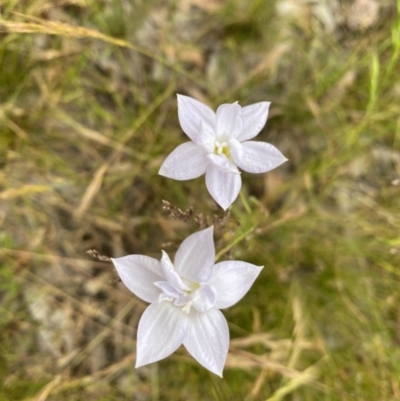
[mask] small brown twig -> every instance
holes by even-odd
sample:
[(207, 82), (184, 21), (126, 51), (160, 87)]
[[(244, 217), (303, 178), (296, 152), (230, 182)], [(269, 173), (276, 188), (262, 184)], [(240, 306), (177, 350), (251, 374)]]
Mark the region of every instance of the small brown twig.
[(184, 221), (184, 222), (189, 223), (193, 221), (194, 215), (193, 211), (193, 207), (191, 207), (184, 212), (179, 208), (174, 206), (169, 202), (165, 200), (162, 200), (163, 208), (165, 210), (169, 213), (169, 215), (172, 219)]

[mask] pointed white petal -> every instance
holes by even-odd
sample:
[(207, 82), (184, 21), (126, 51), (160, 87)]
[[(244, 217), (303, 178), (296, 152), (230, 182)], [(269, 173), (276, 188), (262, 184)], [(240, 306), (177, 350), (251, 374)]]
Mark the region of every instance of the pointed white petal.
[(162, 251), (161, 267), (165, 277), (170, 284), (177, 290), (184, 291), (190, 291), (189, 287), (183, 283), (182, 279), (176, 271), (168, 255), (165, 251)]
[(155, 282), (164, 280), (159, 260), (143, 255), (129, 255), (124, 257), (111, 259), (122, 281), (130, 291), (143, 300), (150, 303), (156, 302), (158, 301), (158, 297), (161, 292), (154, 284)]
[(226, 261), (218, 263), (214, 266), (213, 273), (208, 282), (216, 291), (217, 297), (215, 307), (219, 309), (227, 308), (238, 302), (248, 291), (261, 271), (263, 267), (240, 261)]
[(203, 283), (200, 288), (191, 295), (191, 299), (193, 307), (199, 312), (205, 312), (214, 307), (217, 297), (216, 292), (213, 287), (205, 283)]
[(208, 152), (212, 152), (214, 150), (216, 137), (214, 128), (211, 129), (209, 125), (201, 122), (200, 125), (200, 132), (198, 136), (194, 139), (194, 142), (208, 153)]
[(265, 142), (257, 142), (251, 141), (240, 143), (235, 139), (231, 139), (229, 142), (232, 156), (236, 165), (245, 171), (251, 173), (264, 173), (277, 167), (287, 160), (275, 146)]
[(226, 155), (223, 154), (219, 155), (215, 154), (208, 154), (207, 157), (208, 161), (213, 164), (222, 172), (230, 173), (235, 174), (240, 174), (240, 173), (237, 168), (234, 164), (230, 162)]
[[(164, 292), (159, 295), (159, 299), (158, 302), (161, 303), (165, 301), (172, 302), (177, 299), (174, 296), (170, 295), (168, 295)], [(160, 283), (162, 282), (157, 282)]]
[(187, 142), (178, 146), (167, 158), (163, 163), (159, 171), (159, 175), (160, 175), (177, 180), (188, 180), (196, 178), (204, 174), (208, 163), (205, 151), (193, 142)]
[(215, 114), (211, 108), (200, 102), (192, 98), (182, 95), (178, 95), (178, 116), (180, 124), (183, 130), (188, 136), (190, 139), (194, 140), (199, 135), (200, 131), (200, 121), (203, 125), (207, 125), (211, 130), (215, 125)]
[(137, 337), (137, 345), (136, 368), (162, 359), (173, 353), (182, 343), (188, 331), (189, 325), (189, 320), (188, 315), (168, 301), (150, 305), (145, 311), (142, 316), (139, 323)]
[(218, 204), (225, 210), (234, 202), (238, 195), (241, 187), (241, 178), (240, 174), (235, 174), (223, 172), (216, 166), (211, 164), (207, 167), (206, 178), (206, 184), (207, 188), (211, 195)]
[(264, 126), (266, 122), (270, 105), (270, 102), (262, 102), (247, 106), (242, 108), (242, 112), (243, 124), (241, 133), (235, 138), (241, 142), (246, 141), (253, 138), (258, 135), (258, 134)]
[(182, 277), (197, 283), (202, 282), (206, 282), (211, 275), (215, 257), (215, 249), (213, 237), (213, 226), (212, 226), (191, 235), (184, 240), (177, 251), (174, 261), (175, 268), (178, 274)]
[(190, 313), (191, 325), (183, 343), (189, 353), (204, 367), (221, 377), (229, 348), (229, 329), (225, 318), (221, 312), (217, 309), (211, 309), (204, 313)]
[(161, 289), (163, 293), (161, 295), (161, 299), (159, 296), (159, 303), (163, 300), (167, 300), (172, 301), (176, 299), (178, 299), (182, 296), (182, 292), (178, 290), (168, 282), (166, 281), (159, 281), (154, 283), (154, 285)]
[(223, 104), (218, 107), (216, 114), (216, 124), (217, 138), (235, 138), (241, 133), (242, 129), (242, 107), (236, 103), (230, 104)]

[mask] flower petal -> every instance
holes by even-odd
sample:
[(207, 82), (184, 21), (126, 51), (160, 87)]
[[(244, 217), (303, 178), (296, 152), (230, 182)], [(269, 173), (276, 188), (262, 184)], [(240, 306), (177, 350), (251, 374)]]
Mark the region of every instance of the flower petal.
[(178, 349), (187, 334), (189, 327), (189, 320), (188, 315), (168, 301), (157, 304), (152, 304), (146, 309), (141, 318), (139, 323), (137, 337), (137, 345), (136, 368), (162, 359), (168, 356)]
[(183, 130), (188, 136), (188, 137), (194, 141), (200, 132), (200, 121), (203, 125), (207, 125), (211, 129), (213, 129), (215, 125), (215, 114), (213, 110), (204, 104), (192, 98), (182, 95), (177, 94), (178, 102), (178, 116), (180, 124)]
[(268, 115), (269, 108), (271, 103), (269, 102), (259, 102), (242, 108), (242, 114), (243, 124), (241, 132), (236, 139), (241, 142), (246, 141), (253, 138), (258, 135), (258, 134), (264, 126), (266, 122)]
[(205, 151), (194, 143), (192, 142), (187, 142), (178, 146), (166, 159), (163, 163), (159, 171), (159, 175), (160, 175), (177, 180), (188, 180), (196, 178), (204, 174), (208, 163)]
[(200, 231), (191, 235), (184, 240), (177, 251), (174, 261), (175, 268), (177, 272), (181, 277), (198, 283), (207, 281), (211, 274), (214, 265), (215, 253), (215, 248), (213, 238), (213, 226)]
[(265, 142), (257, 142), (251, 141), (240, 143), (235, 139), (231, 139), (229, 142), (232, 156), (236, 165), (245, 171), (251, 173), (263, 173), (271, 170), (279, 166), (287, 160), (279, 150), (274, 146)]
[(181, 278), (175, 269), (168, 255), (165, 251), (162, 251), (161, 267), (164, 275), (168, 282), (169, 283), (177, 290), (181, 292), (184, 291), (190, 291), (190, 288), (185, 284), (183, 282)]
[(159, 261), (150, 257), (142, 255), (129, 255), (124, 257), (111, 259), (122, 281), (130, 291), (143, 300), (150, 303), (156, 302), (158, 301), (158, 297), (161, 292), (153, 283), (159, 281), (163, 281), (164, 279)]
[(198, 312), (205, 312), (214, 307), (215, 303), (216, 303), (217, 295), (213, 287), (205, 283), (203, 283), (198, 290), (193, 293), (191, 297), (192, 304)]
[(225, 210), (234, 202), (238, 195), (242, 184), (240, 174), (222, 172), (218, 167), (210, 163), (207, 168), (206, 175), (206, 184), (207, 188), (211, 195), (218, 204)]
[(219, 155), (215, 154), (208, 154), (207, 157), (208, 161), (213, 164), (222, 172), (230, 173), (235, 174), (240, 174), (240, 173), (237, 168), (234, 164), (230, 162), (227, 156), (223, 154)]
[(214, 150), (215, 144), (216, 136), (214, 128), (212, 128), (207, 124), (202, 123), (204, 122), (200, 122), (200, 130), (199, 134), (194, 140), (195, 143), (202, 148), (206, 152), (211, 152)]
[(221, 309), (230, 307), (239, 301), (248, 291), (261, 271), (263, 267), (240, 261), (226, 261), (215, 264), (212, 275), (208, 282), (216, 291), (217, 297), (215, 308)]
[(241, 133), (242, 129), (242, 108), (237, 102), (232, 104), (223, 104), (218, 107), (216, 114), (216, 124), (217, 138), (235, 138)]
[(162, 294), (160, 294), (159, 299), (158, 298), (159, 303), (165, 300), (172, 301), (178, 299), (182, 296), (182, 292), (179, 291), (170, 284), (169, 282), (165, 281), (158, 281), (153, 284), (162, 290)]
[(191, 312), (190, 316), (191, 322), (189, 330), (183, 342), (188, 352), (204, 367), (221, 377), (228, 351), (229, 345), (229, 329), (225, 318), (221, 312), (217, 309), (211, 309), (204, 313)]

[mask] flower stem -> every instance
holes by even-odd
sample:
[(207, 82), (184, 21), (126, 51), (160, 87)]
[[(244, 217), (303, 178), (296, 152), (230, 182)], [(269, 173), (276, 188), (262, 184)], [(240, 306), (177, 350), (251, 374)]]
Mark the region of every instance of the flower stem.
[(250, 216), (251, 212), (251, 209), (244, 194), (244, 192), (242, 189), (240, 192), (240, 198), (243, 205), (248, 215), (249, 214)]
[(159, 378), (158, 367), (158, 363), (156, 362), (151, 365), (151, 387), (152, 397), (152, 401), (159, 401)]
[(218, 260), (224, 253), (228, 252), (231, 248), (242, 240), (254, 231), (254, 229), (258, 226), (256, 225), (254, 226), (253, 226), (244, 232), (236, 238), (229, 244), (226, 246), (216, 254), (215, 261), (219, 261)]

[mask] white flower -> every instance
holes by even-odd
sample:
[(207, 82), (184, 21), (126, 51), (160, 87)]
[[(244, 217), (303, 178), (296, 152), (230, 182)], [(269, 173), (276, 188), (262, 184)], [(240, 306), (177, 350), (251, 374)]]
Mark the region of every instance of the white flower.
[(182, 242), (176, 254), (173, 264), (167, 254), (163, 250), (161, 261), (142, 255), (130, 255), (112, 260), (123, 283), (137, 296), (150, 304), (140, 319), (137, 336), (137, 345), (136, 368), (162, 359), (170, 355), (182, 344), (186, 347), (187, 351), (203, 366), (221, 377), (229, 346), (229, 332), (226, 320), (219, 309), (228, 308), (240, 300), (248, 291), (262, 268), (242, 261), (224, 261), (214, 265), (215, 253), (213, 238), (213, 226), (191, 235)]
[(249, 173), (264, 173), (277, 167), (287, 160), (278, 149), (269, 143), (248, 141), (257, 135), (266, 123), (270, 102), (262, 102), (247, 106), (242, 108), (238, 103), (220, 105), (215, 114), (209, 107), (198, 101), (186, 96), (178, 95), (178, 115), (181, 127), (186, 134), (192, 141), (181, 144), (169, 155), (160, 168), (159, 174), (177, 180), (188, 180), (206, 174), (206, 185), (212, 197), (225, 211), (237, 197), (241, 187), (241, 178), (238, 167)]

